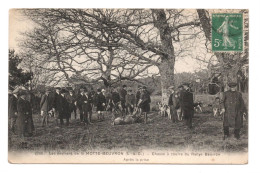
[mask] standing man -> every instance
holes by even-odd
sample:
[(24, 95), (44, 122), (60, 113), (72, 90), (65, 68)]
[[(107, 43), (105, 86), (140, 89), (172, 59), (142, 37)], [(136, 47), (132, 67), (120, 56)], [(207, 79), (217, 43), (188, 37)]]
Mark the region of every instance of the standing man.
[(120, 91), (119, 96), (120, 94), (120, 99), (122, 107), (124, 111), (125, 114), (126, 112), (126, 101), (127, 89), (126, 91), (127, 86), (125, 85), (123, 85), (121, 90)]
[(9, 102), (8, 109), (9, 117), (11, 120), (11, 130), (14, 134), (15, 133), (15, 129), (17, 116), (18, 115), (17, 108), (17, 103), (18, 99), (17, 92), (15, 91), (12, 92), (10, 89)]
[(51, 100), (49, 96), (50, 90), (51, 89), (46, 89), (45, 93), (46, 94), (42, 95), (40, 103), (41, 114), (42, 118), (42, 127), (46, 126), (44, 125), (48, 126), (49, 120), (48, 112), (51, 110)]
[(135, 96), (132, 91), (132, 89), (129, 89), (126, 96), (126, 105), (128, 114), (132, 114), (134, 110), (135, 104)]
[(178, 94), (178, 100), (180, 107), (178, 111), (179, 116), (177, 117), (181, 118), (178, 120), (182, 120), (183, 116), (182, 106), (181, 105), (182, 103), (180, 99), (181, 99), (181, 94), (182, 96), (183, 90), (184, 90), (183, 85), (179, 85), (178, 87), (178, 91), (177, 96)]
[(138, 85), (138, 89), (136, 93), (136, 107), (140, 99), (141, 95), (142, 86), (140, 85)]
[(90, 93), (89, 94), (87, 89), (85, 89), (84, 94), (82, 100), (82, 104), (83, 116), (83, 120), (85, 125), (92, 124), (91, 120), (92, 116), (92, 99)]
[(32, 110), (30, 102), (27, 100), (26, 99), (27, 94), (26, 91), (21, 91), (19, 94), (20, 96), (17, 103), (17, 109), (18, 113), (17, 122), (17, 127), (19, 136), (24, 137), (29, 137), (33, 135), (34, 126), (33, 123), (32, 114)]
[(91, 85), (91, 89), (89, 94), (92, 99), (92, 105), (91, 103), (92, 109), (93, 111), (93, 108), (96, 104), (96, 92), (95, 92), (93, 87)]
[(82, 106), (84, 101), (84, 95), (86, 88), (85, 87), (81, 87), (80, 89), (80, 93), (77, 98), (76, 103), (77, 106), (80, 112), (80, 122), (83, 123), (83, 110)]
[(227, 85), (231, 88), (229, 89), (231, 90), (224, 92), (223, 97), (223, 107), (222, 112), (224, 112), (224, 119), (223, 123), (224, 133), (224, 141), (228, 136), (229, 138), (229, 129), (230, 127), (234, 128), (234, 135), (236, 139), (239, 139), (240, 137), (240, 130), (243, 126), (243, 115), (246, 114), (246, 109), (242, 95), (240, 92), (236, 91), (236, 88), (237, 84), (232, 82)]
[(142, 90), (140, 99), (138, 103), (138, 107), (142, 108), (141, 109), (141, 114), (144, 113), (144, 121), (145, 125), (147, 123), (147, 119), (148, 119), (147, 115), (150, 110), (150, 106), (151, 100), (149, 92), (147, 90), (146, 85), (145, 87), (144, 85)]
[[(52, 107), (54, 112), (55, 122), (56, 120), (56, 125), (58, 125), (59, 123), (58, 124), (59, 119), (61, 120), (60, 118), (61, 114), (62, 110), (62, 102), (61, 93), (60, 95), (61, 88), (59, 87), (57, 87), (54, 95), (53, 103)], [(60, 120), (60, 124), (61, 124), (62, 123)]]
[(114, 106), (118, 104), (120, 101), (120, 96), (118, 92), (118, 89), (117, 88), (113, 88), (112, 93), (112, 99)]
[(98, 116), (98, 120), (100, 120), (104, 119), (104, 113), (106, 105), (106, 101), (105, 94), (104, 95), (105, 91), (103, 88), (101, 93), (101, 89), (97, 89), (97, 108)]
[(75, 119), (77, 119), (77, 112), (76, 101), (76, 97), (72, 89), (69, 89), (69, 94), (67, 96), (67, 101), (69, 102), (70, 114), (74, 112)]
[(61, 97), (62, 109), (60, 115), (60, 121), (62, 126), (64, 124), (63, 119), (66, 119), (66, 126), (70, 125), (69, 124), (69, 120), (71, 115), (70, 110), (69, 103), (66, 97), (66, 91), (67, 90), (63, 89), (61, 91)]
[(192, 119), (194, 114), (193, 99), (193, 95), (189, 90), (189, 85), (188, 83), (184, 83), (183, 86), (184, 90), (183, 91), (180, 95), (180, 104), (182, 109), (185, 122), (188, 127), (188, 128), (192, 129)]
[(177, 122), (178, 119), (177, 114), (177, 110), (179, 107), (179, 102), (177, 93), (175, 93), (174, 88), (174, 86), (170, 86), (172, 87), (169, 87), (169, 89), (171, 93), (169, 97), (168, 104), (170, 108), (171, 119), (173, 123)]

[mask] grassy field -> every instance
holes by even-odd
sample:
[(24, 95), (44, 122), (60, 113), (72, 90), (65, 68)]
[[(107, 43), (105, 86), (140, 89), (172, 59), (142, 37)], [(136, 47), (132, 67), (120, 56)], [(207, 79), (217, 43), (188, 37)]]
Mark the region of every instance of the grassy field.
[[(149, 113), (149, 124), (143, 124), (140, 123), (136, 124), (111, 126), (111, 115), (106, 115), (105, 121), (99, 122), (96, 121), (96, 112), (93, 117), (95, 123), (87, 127), (79, 123), (79, 119), (73, 119), (72, 117), (71, 124), (67, 127), (57, 128), (54, 124), (54, 120), (52, 119), (49, 128), (44, 128), (40, 126), (40, 119), (39, 115), (33, 115), (34, 123), (36, 128), (36, 132), (34, 136), (21, 139), (16, 135), (10, 132), (9, 133), (9, 150), (36, 151), (67, 150), (73, 150), (75, 151), (96, 149), (127, 149), (131, 150), (154, 149), (170, 149), (176, 151), (191, 149), (195, 151), (202, 151), (206, 150), (222, 152), (247, 152), (248, 148), (248, 139), (247, 122), (245, 122), (241, 134), (241, 139), (237, 140), (233, 137), (227, 140), (223, 141), (222, 121), (219, 117), (215, 118), (208, 112), (196, 113), (193, 120), (193, 125), (194, 129), (190, 130), (186, 128), (183, 122), (173, 123), (165, 117), (160, 117), (156, 111)], [(156, 102), (154, 98), (152, 102)]]

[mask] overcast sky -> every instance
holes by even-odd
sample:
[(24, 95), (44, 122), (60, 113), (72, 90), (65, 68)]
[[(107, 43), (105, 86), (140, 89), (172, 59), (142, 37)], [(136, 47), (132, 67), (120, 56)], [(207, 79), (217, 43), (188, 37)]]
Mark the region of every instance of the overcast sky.
[[(14, 10), (10, 10), (9, 13), (9, 48), (14, 49), (18, 52), (20, 51), (18, 43), (20, 38), (21, 40), (21, 33), (25, 31), (27, 31), (33, 29), (33, 22), (32, 22), (25, 17), (21, 15), (18, 11)], [(186, 72), (193, 72), (202, 68), (206, 68), (206, 64), (202, 64), (196, 60), (193, 59), (189, 57), (185, 57), (178, 60), (176, 61), (175, 68), (175, 73)], [(153, 67), (148, 71), (153, 70), (151, 71), (156, 71), (158, 70), (157, 67)]]

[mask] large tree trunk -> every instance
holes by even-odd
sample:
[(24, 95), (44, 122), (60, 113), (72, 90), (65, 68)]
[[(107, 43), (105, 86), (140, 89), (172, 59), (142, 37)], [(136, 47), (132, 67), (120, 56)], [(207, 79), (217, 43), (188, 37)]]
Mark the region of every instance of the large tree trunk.
[(162, 98), (162, 103), (168, 104), (168, 100), (169, 96), (168, 88), (172, 85), (174, 85), (174, 59), (170, 59), (170, 60), (162, 62), (159, 67), (159, 71), (161, 76), (161, 82)]
[(163, 51), (161, 55), (161, 63), (159, 66), (159, 70), (161, 78), (162, 99), (162, 102), (167, 104), (168, 99), (169, 97), (168, 88), (172, 85), (174, 85), (174, 65), (175, 61), (174, 50), (174, 46), (173, 48), (171, 33), (169, 25), (167, 22), (167, 20), (165, 12), (163, 9), (155, 9), (157, 10), (152, 10), (153, 14), (153, 18), (155, 27), (159, 30), (160, 40), (161, 38), (161, 44)]

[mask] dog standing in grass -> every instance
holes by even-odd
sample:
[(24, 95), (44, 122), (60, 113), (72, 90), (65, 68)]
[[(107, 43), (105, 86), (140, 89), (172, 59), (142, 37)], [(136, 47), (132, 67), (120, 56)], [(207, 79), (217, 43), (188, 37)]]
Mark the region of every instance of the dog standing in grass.
[(168, 106), (167, 105), (162, 103), (163, 102), (158, 102), (157, 104), (159, 108), (159, 115), (163, 117), (167, 117), (169, 115), (167, 114)]
[(221, 116), (221, 119), (223, 117), (223, 113), (224, 113), (222, 110), (222, 105), (219, 97), (216, 97), (214, 102), (212, 106), (212, 108), (213, 116), (216, 117)]

